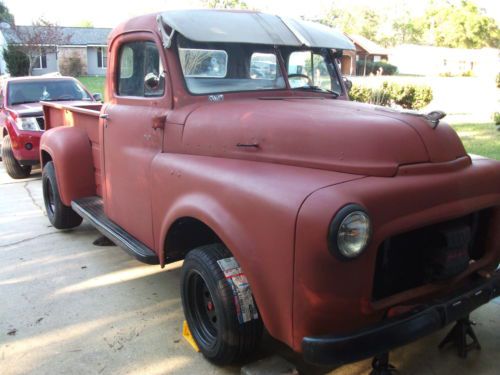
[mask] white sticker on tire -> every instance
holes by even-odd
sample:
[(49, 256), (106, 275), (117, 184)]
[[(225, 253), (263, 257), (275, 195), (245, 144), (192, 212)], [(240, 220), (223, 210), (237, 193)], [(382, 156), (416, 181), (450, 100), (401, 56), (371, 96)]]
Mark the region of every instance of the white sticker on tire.
[(222, 259), (217, 261), (226, 278), (232, 287), (239, 323), (242, 324), (254, 319), (258, 319), (258, 315), (248, 281), (234, 257)]

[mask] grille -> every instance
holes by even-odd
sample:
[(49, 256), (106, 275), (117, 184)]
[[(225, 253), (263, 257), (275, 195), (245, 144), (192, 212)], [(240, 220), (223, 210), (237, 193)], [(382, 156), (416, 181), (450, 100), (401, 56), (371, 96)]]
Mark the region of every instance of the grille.
[(377, 300), (427, 284), (442, 281), (457, 275), (466, 269), (470, 260), (479, 260), (485, 253), (485, 243), (489, 214), (489, 210), (482, 210), (455, 220), (439, 223), (401, 234), (386, 239), (380, 246), (377, 253), (373, 292), (373, 299)]

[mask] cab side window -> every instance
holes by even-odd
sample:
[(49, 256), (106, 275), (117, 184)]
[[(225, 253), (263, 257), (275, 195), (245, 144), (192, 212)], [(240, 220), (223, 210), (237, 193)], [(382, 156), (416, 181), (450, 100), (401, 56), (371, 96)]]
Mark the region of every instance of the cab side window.
[(150, 97), (162, 96), (164, 94), (165, 78), (164, 70), (161, 62), (160, 55), (155, 43), (147, 41), (124, 43), (119, 50), (119, 68), (117, 71), (117, 94), (121, 96)]

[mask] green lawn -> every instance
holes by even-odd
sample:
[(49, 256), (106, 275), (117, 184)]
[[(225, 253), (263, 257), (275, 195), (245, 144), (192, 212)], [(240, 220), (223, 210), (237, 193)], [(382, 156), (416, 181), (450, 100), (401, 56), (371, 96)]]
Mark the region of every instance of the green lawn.
[(100, 93), (102, 97), (104, 97), (104, 93), (105, 77), (103, 76), (96, 77), (94, 76), (82, 76), (77, 78), (92, 94), (96, 93)]
[(476, 154), (499, 160), (500, 160), (500, 131), (497, 131), (494, 124), (491, 123), (487, 124), (462, 124), (452, 125), (459, 135), (466, 149), (469, 153)]

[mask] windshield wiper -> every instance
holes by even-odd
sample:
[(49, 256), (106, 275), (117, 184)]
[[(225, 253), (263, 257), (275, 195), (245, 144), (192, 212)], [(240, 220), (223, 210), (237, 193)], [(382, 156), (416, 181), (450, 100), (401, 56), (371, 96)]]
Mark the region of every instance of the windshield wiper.
[(333, 94), (334, 98), (336, 98), (340, 95), (339, 93), (332, 90), (326, 89), (324, 89), (318, 86), (312, 85), (304, 86), (293, 88), (293, 90), (300, 90), (311, 91), (328, 93)]
[(9, 104), (11, 105), (25, 104), (32, 103), (37, 103), (37, 101), (21, 101), (17, 102), (13, 102)]
[(48, 102), (61, 101), (73, 101), (88, 100), (86, 99), (69, 98), (57, 99), (57, 98), (55, 99), (43, 100)]

